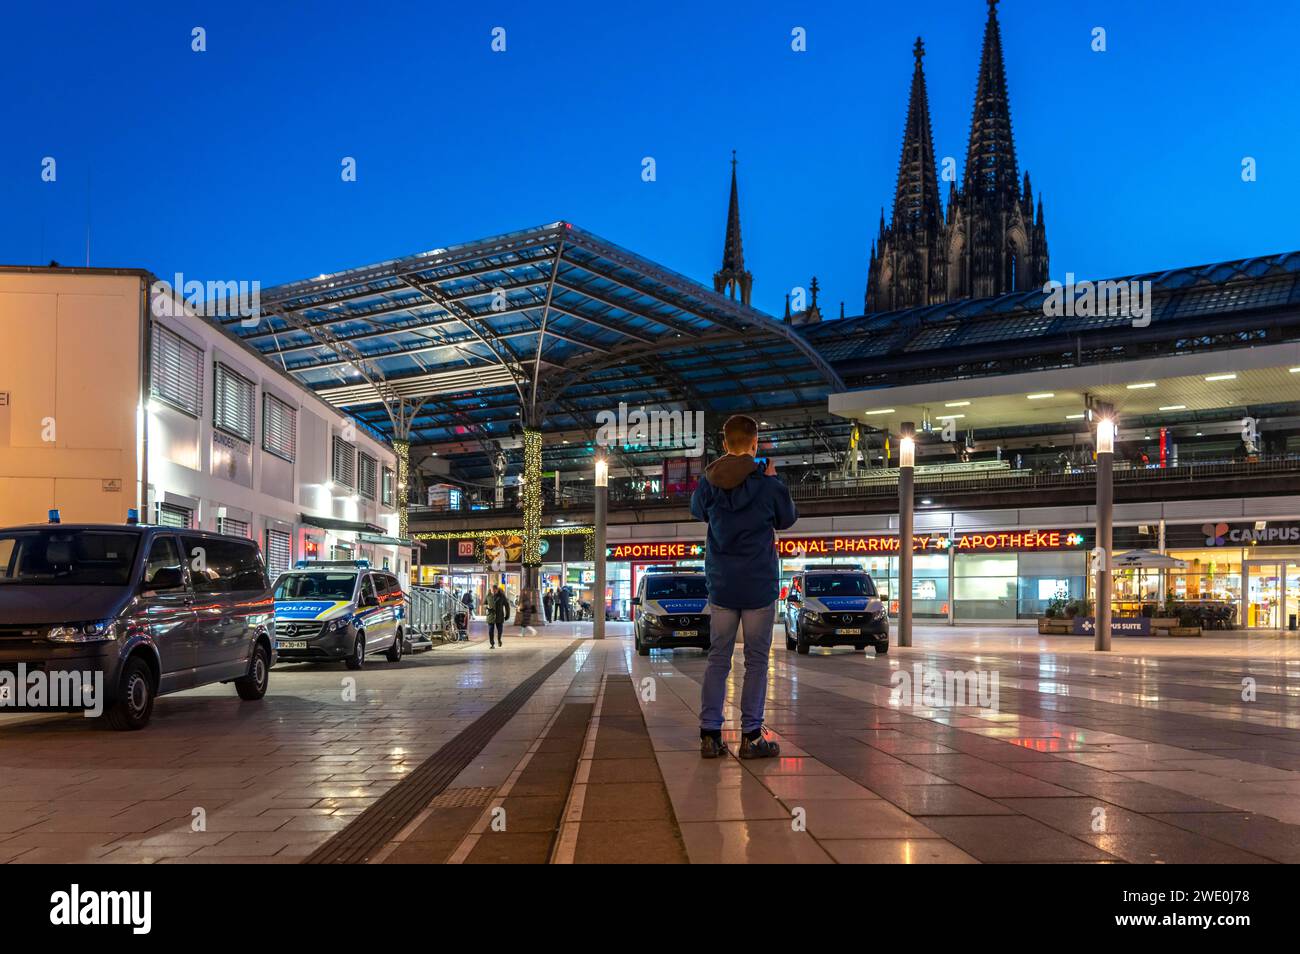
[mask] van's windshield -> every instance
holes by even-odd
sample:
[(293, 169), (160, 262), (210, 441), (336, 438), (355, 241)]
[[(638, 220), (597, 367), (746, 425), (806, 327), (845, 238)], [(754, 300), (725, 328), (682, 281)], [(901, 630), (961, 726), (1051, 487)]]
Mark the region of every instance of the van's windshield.
[(290, 573), (282, 575), (277, 582), (274, 593), (274, 600), (323, 600), (348, 601), (352, 600), (357, 573), (330, 573), (312, 572), (310, 573)]
[(874, 583), (870, 576), (859, 574), (832, 575), (826, 574), (814, 574), (807, 577), (807, 594), (814, 597), (839, 596), (873, 597), (877, 595)]
[(76, 585), (126, 586), (130, 583), (140, 537), (139, 533), (51, 527), (47, 529), (6, 531), (0, 534), (0, 584)]
[(678, 576), (649, 576), (646, 580), (646, 598), (652, 600), (691, 598), (702, 599), (708, 596), (706, 580), (702, 575)]

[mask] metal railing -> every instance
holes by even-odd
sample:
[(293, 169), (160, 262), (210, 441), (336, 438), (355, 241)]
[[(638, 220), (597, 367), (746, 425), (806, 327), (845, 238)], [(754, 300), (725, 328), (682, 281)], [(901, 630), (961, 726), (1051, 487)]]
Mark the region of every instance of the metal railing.
[(456, 639), (455, 612), (458, 606), (451, 593), (439, 588), (415, 585), (411, 587), (409, 595), (409, 609), (408, 624), (410, 632), (423, 639), (450, 641)]
[[(1019, 493), (1076, 488), (1090, 490), (1095, 484), (1095, 466), (1071, 466), (1047, 469), (970, 469), (918, 467), (914, 477), (917, 496), (938, 494), (1015, 492)], [(1117, 484), (1162, 483), (1201, 480), (1244, 479), (1292, 475), (1300, 477), (1300, 455), (1289, 454), (1247, 459), (1218, 459), (1180, 462), (1177, 466), (1135, 465), (1126, 461), (1115, 461), (1114, 479)], [(896, 497), (898, 491), (898, 469), (878, 469), (855, 478), (838, 477), (790, 484), (791, 496), (797, 501)], [(682, 507), (688, 505), (692, 491), (635, 492), (626, 488), (610, 486), (610, 508)], [(549, 498), (543, 502), (544, 512), (552, 513), (592, 508), (590, 488), (566, 489), (558, 501)], [(446, 510), (412, 506), (412, 515), (497, 515), (520, 512), (516, 503), (509, 499), (503, 507), (487, 506), (477, 510)]]

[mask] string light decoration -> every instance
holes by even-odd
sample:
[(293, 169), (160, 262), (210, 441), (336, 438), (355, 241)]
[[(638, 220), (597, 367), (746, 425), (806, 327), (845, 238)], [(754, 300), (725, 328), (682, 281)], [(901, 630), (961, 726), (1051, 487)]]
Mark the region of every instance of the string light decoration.
[(410, 450), (410, 441), (403, 439), (393, 439), (392, 443), (396, 456), (396, 500), (398, 523), (398, 538), (404, 540), (409, 539), (409, 495), (407, 490)]
[(542, 562), (540, 549), (542, 505), (541, 489), (542, 435), (540, 430), (524, 429), (523, 439), (524, 461), (522, 494), (524, 521), (522, 563), (525, 567), (540, 567)]

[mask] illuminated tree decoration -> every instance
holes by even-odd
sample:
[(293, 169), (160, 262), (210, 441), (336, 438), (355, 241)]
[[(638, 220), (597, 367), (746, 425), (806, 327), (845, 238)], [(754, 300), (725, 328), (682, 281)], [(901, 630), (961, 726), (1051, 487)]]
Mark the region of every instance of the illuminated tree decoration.
[(402, 540), (409, 540), (409, 494), (407, 490), (410, 450), (410, 440), (394, 439), (392, 445), (396, 454), (396, 500), (398, 520), (398, 538)]
[(522, 492), (523, 496), (524, 525), (522, 563), (527, 567), (541, 567), (540, 541), (541, 535), (541, 493), (542, 433), (535, 429), (525, 429), (523, 437), (524, 463)]

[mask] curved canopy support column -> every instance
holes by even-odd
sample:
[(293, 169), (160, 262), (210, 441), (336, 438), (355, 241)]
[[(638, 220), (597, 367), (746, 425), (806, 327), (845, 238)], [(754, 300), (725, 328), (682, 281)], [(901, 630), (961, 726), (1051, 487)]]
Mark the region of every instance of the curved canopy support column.
[(540, 572), (541, 568), (542, 434), (539, 429), (528, 427), (523, 432), (523, 469), (521, 490), (523, 502), (523, 537), (521, 586), (516, 621), (521, 626), (526, 626), (541, 618), (539, 611), (540, 602)]

